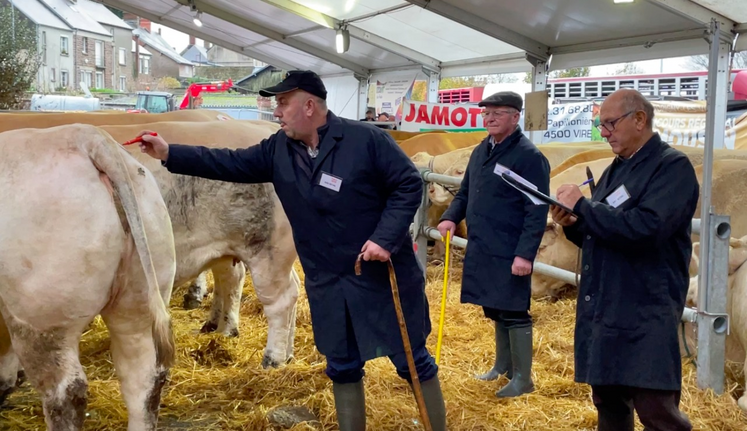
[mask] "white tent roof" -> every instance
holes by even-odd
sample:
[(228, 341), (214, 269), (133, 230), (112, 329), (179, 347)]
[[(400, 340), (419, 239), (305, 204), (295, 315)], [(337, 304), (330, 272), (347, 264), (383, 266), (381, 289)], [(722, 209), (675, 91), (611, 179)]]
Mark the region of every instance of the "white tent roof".
[[(526, 54), (545, 59), (552, 55), (550, 69), (558, 69), (708, 53), (704, 33), (712, 17), (722, 22), (722, 30), (747, 33), (747, 0), (639, 0), (626, 4), (614, 4), (612, 0), (582, 0), (549, 2), (545, 0), (407, 0), (97, 0), (114, 7), (124, 10), (284, 69), (310, 69), (327, 76), (352, 72), (361, 75), (409, 69), (439, 71), (442, 77), (491, 73), (521, 72), (531, 70)], [(348, 52), (337, 54), (335, 47), (335, 29), (342, 25), (349, 29), (351, 42)], [(202, 28), (194, 26), (191, 3), (201, 12)], [(747, 34), (738, 40), (737, 50), (747, 50)]]

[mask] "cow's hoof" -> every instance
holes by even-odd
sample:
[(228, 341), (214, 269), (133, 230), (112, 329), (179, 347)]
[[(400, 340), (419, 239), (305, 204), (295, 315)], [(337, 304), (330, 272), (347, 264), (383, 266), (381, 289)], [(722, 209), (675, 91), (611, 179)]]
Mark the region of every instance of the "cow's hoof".
[(236, 328), (234, 328), (232, 329), (226, 333), (226, 336), (229, 337), (238, 337), (239, 335), (239, 330)]
[(16, 387), (20, 387), (26, 380), (26, 375), (24, 370), (19, 370), (17, 373)]
[(186, 310), (191, 310), (199, 308), (201, 305), (201, 301), (188, 294), (185, 294), (183, 298), (184, 299), (183, 304), (183, 308)]
[(217, 329), (217, 324), (212, 322), (206, 322), (202, 327), (200, 331), (202, 333), (208, 333), (215, 332)]
[(747, 413), (747, 394), (739, 398), (738, 403), (739, 408), (744, 412)]
[(279, 362), (271, 358), (267, 355), (263, 355), (263, 359), (261, 364), (264, 369), (271, 368), (279, 368), (280, 364)]

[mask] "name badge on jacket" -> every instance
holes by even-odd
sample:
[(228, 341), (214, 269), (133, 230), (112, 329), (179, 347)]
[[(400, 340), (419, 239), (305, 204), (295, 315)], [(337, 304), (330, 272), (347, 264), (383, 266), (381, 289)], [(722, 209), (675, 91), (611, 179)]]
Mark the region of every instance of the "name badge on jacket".
[(338, 177), (322, 172), (319, 184), (321, 186), (334, 191), (339, 192), (342, 182), (342, 179)]
[(618, 207), (629, 199), (630, 195), (624, 185), (621, 185), (611, 194), (605, 199), (608, 204), (614, 208)]

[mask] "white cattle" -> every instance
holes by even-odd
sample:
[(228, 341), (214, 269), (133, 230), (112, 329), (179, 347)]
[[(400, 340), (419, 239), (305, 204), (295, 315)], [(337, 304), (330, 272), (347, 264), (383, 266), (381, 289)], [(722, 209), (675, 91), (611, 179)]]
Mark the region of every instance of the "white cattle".
[[(186, 308), (197, 307), (207, 291), (205, 272), (212, 269), (215, 283), (214, 296), (208, 321), (202, 326), (201, 332), (215, 331), (228, 336), (237, 336), (241, 296), (247, 267), (250, 272), (257, 296), (263, 305), (268, 322), (268, 339), (262, 363), (263, 367), (278, 366), (292, 358), (295, 329), (295, 308), (301, 281), (292, 266), (297, 256), (288, 221), (271, 184), (259, 185), (233, 184), (171, 174), (157, 161), (141, 153), (136, 145), (126, 147), (128, 151), (154, 174), (169, 211), (174, 229), (177, 261), (176, 287), (194, 279), (184, 299)], [(124, 125), (99, 125), (119, 143), (131, 140), (143, 129), (154, 130), (173, 143), (233, 148), (240, 148), (257, 144), (280, 128), (277, 123), (255, 120), (189, 122), (170, 121)], [(79, 120), (105, 122), (99, 113)], [(40, 116), (36, 127), (48, 127), (48, 117)], [(0, 115), (0, 123), (9, 128), (13, 125), (5, 123)]]
[[(735, 362), (744, 363), (743, 368), (747, 379), (747, 357), (745, 353), (747, 349), (747, 265), (743, 265), (747, 259), (747, 235), (739, 240), (734, 239), (730, 240), (727, 304), (726, 310), (730, 317), (730, 333), (727, 337), (726, 344), (726, 359)], [(691, 277), (687, 298), (687, 306), (697, 308), (698, 304), (698, 275)], [(697, 326), (687, 322), (684, 327), (686, 341), (690, 348), (697, 346)], [(747, 413), (747, 394), (743, 394), (738, 401), (738, 406)], [(699, 243), (694, 243), (692, 260), (697, 264), (699, 257)], [(683, 355), (687, 353), (682, 345)], [(693, 356), (696, 352), (690, 352)]]
[(14, 387), (19, 360), (33, 386), (41, 395), (47, 427), (53, 431), (81, 430), (85, 418), (87, 379), (79, 360), (79, 343), (82, 332), (97, 315), (101, 315), (110, 332), (112, 357), (129, 415), (128, 430), (155, 430), (161, 393), (175, 355), (174, 340), (167, 308), (175, 273), (175, 258), (173, 236), (168, 213), (153, 176), (102, 131), (92, 126), (70, 125), (41, 130), (16, 130), (0, 134), (0, 298), (0, 398)]
[[(173, 226), (177, 260), (175, 285), (179, 286), (197, 277), (197, 282), (193, 283), (185, 301), (202, 299), (205, 290), (204, 271), (211, 269), (215, 280), (214, 295), (209, 319), (202, 327), (201, 332), (215, 331), (228, 336), (238, 336), (239, 307), (245, 278), (248, 267), (259, 300), (262, 304), (268, 321), (268, 338), (262, 362), (263, 367), (278, 367), (292, 358), (295, 329), (295, 313), (300, 281), (292, 266), (297, 257), (289, 221), (271, 184), (238, 184), (172, 174), (157, 161), (142, 153), (136, 145), (127, 147), (130, 154), (150, 170), (156, 178), (167, 206)], [(158, 123), (133, 126), (100, 126), (121, 141), (126, 136), (133, 137), (142, 129), (155, 130), (169, 142), (191, 145), (203, 145), (215, 148), (243, 148), (257, 144), (279, 126), (270, 122), (218, 121), (209, 123)]]

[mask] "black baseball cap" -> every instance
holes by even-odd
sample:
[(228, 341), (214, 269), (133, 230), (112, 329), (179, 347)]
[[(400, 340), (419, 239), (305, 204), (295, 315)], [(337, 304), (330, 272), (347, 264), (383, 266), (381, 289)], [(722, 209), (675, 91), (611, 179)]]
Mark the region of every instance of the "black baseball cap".
[(303, 90), (320, 98), (326, 100), (327, 92), (325, 87), (320, 77), (312, 71), (308, 70), (296, 70), (289, 71), (283, 81), (274, 86), (260, 90), (259, 94), (264, 97), (269, 97), (285, 93), (296, 90)]
[(478, 103), (478, 107), (491, 106), (508, 106), (514, 108), (519, 111), (521, 111), (523, 106), (523, 99), (519, 94), (511, 91), (502, 91), (488, 96)]

